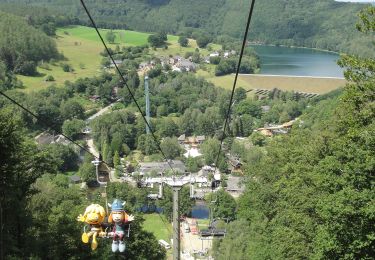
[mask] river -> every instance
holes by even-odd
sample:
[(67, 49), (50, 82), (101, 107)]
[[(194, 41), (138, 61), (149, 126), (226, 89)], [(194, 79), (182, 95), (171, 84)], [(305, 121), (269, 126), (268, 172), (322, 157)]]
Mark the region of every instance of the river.
[(261, 69), (260, 74), (267, 75), (284, 75), (303, 76), (326, 77), (336, 77), (343, 78), (343, 71), (337, 64), (337, 60), (339, 59), (339, 55), (334, 53), (328, 52), (305, 48), (294, 48), (274, 46), (256, 45), (252, 46), (260, 57), (261, 65)]

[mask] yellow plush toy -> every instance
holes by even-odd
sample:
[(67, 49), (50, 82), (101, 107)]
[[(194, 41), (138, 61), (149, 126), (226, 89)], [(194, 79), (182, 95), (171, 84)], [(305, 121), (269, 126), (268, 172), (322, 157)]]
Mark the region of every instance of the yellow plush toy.
[(97, 237), (103, 237), (105, 236), (105, 232), (103, 232), (102, 224), (106, 215), (105, 210), (103, 207), (97, 204), (91, 204), (91, 205), (87, 207), (84, 213), (84, 215), (81, 214), (77, 217), (77, 221), (83, 222), (87, 223), (90, 227), (90, 231), (88, 232), (84, 231), (82, 235), (82, 239), (83, 243), (89, 243), (89, 240), (92, 235), (91, 249), (94, 250), (97, 248), (98, 244), (96, 238)]

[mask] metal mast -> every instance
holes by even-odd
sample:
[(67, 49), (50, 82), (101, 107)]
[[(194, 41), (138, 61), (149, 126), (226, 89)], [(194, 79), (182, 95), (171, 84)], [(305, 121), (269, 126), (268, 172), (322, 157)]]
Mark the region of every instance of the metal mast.
[(179, 260), (180, 258), (180, 225), (179, 206), (179, 192), (185, 184), (189, 183), (191, 181), (189, 180), (184, 180), (181, 178), (178, 179), (174, 177), (172, 177), (172, 179), (165, 180), (164, 182), (172, 188), (173, 192), (173, 260)]
[(150, 128), (147, 126), (150, 125), (150, 106), (149, 89), (149, 85), (148, 81), (149, 79), (147, 75), (146, 75), (144, 79), (145, 85), (145, 90), (146, 108), (146, 120), (148, 123), (148, 125), (146, 125), (146, 133), (149, 134), (150, 134)]

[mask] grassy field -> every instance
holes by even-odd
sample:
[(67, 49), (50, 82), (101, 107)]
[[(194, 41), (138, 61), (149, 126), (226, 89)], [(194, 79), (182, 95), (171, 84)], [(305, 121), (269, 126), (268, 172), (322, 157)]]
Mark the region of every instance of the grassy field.
[[(143, 225), (144, 230), (148, 231), (154, 234), (157, 239), (158, 240), (162, 239), (169, 243), (172, 235), (172, 227), (170, 223), (168, 223), (168, 222), (164, 216), (154, 213), (152, 214), (147, 214), (143, 215), (145, 221)], [(161, 219), (162, 217), (163, 221)]]
[(197, 219), (198, 226), (199, 230), (203, 230), (208, 229), (209, 224), (210, 220), (208, 219)]
[[(45, 68), (38, 67), (39, 76), (33, 77), (29, 77), (18, 75), (17, 77), (24, 83), (25, 91), (39, 90), (45, 88), (51, 84), (62, 85), (66, 80), (73, 81), (77, 80), (78, 78), (91, 77), (99, 74), (100, 68), (101, 56), (98, 54), (104, 49), (99, 43), (94, 41), (81, 39), (71, 35), (66, 35), (60, 30), (57, 31), (56, 43), (59, 51), (65, 56), (66, 60), (57, 62), (53, 62), (45, 64)], [(75, 70), (72, 72), (64, 72), (61, 66), (62, 63), (67, 63)], [(56, 80), (52, 82), (46, 82), (45, 77), (50, 74)]]
[[(150, 34), (149, 33), (145, 33), (126, 30), (113, 30), (115, 37), (116, 35), (114, 44), (120, 44), (124, 46), (138, 46), (142, 45), (147, 44), (147, 39)], [(58, 29), (58, 34), (60, 35), (64, 34), (65, 35), (69, 35), (78, 39), (93, 41), (101, 44), (100, 40), (94, 28), (82, 26), (69, 26), (71, 27), (66, 27)], [(106, 39), (106, 33), (110, 30), (104, 29), (99, 30), (105, 41)], [(176, 36), (169, 36), (168, 39), (169, 40), (176, 38)]]
[[(46, 63), (38, 67), (39, 76), (30, 77), (20, 75), (16, 76), (24, 83), (25, 88), (25, 92), (42, 89), (53, 84), (60, 86), (67, 80), (74, 82), (77, 78), (92, 77), (100, 73), (100, 63), (103, 57), (98, 54), (104, 50), (104, 48), (97, 35), (95, 29), (89, 27), (79, 26), (71, 26), (57, 29), (56, 43), (59, 50), (67, 60), (54, 62)], [(120, 47), (127, 46), (138, 46), (146, 44), (149, 33), (138, 32), (126, 30), (113, 30), (116, 36), (114, 45), (107, 43), (109, 47), (114, 49), (118, 44)], [(178, 36), (168, 35), (168, 49), (163, 48), (151, 49), (150, 53), (156, 56), (183, 55), (189, 51), (193, 52), (197, 47), (196, 40), (189, 40), (189, 46), (185, 48), (180, 47), (178, 43)], [(72, 72), (64, 72), (61, 66), (64, 62), (68, 64), (75, 70)], [(216, 44), (210, 44), (210, 49), (216, 50), (222, 47)], [(49, 74), (56, 80), (51, 82), (46, 82), (45, 79)], [(206, 49), (200, 49), (201, 55), (208, 55), (209, 51)], [(108, 30), (102, 29), (100, 31), (105, 40), (105, 35)]]
[(276, 87), (280, 89), (289, 91), (292, 90), (310, 93), (314, 93), (321, 94), (327, 93), (337, 88), (345, 86), (346, 80), (342, 79), (330, 78), (303, 77), (276, 76), (257, 75), (242, 75), (238, 78), (243, 82), (246, 82), (247, 88), (268, 89), (272, 89)]
[[(262, 75), (256, 74), (258, 75), (240, 75), (237, 82), (237, 87), (241, 87), (247, 90), (256, 89), (271, 89), (276, 88), (287, 91), (298, 91), (302, 92), (322, 94), (327, 93), (335, 89), (345, 86), (346, 82), (344, 79), (328, 78), (297, 77), (281, 76), (276, 76)], [(213, 73), (199, 70), (198, 74), (204, 77), (209, 81), (216, 85), (226, 89), (232, 89), (234, 79), (234, 75), (229, 75), (217, 77), (212, 74)]]

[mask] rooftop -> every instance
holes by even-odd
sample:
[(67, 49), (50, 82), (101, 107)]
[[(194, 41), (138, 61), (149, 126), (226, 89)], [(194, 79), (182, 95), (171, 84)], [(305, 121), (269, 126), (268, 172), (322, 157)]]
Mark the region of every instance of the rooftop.
[(245, 188), (242, 182), (243, 178), (239, 177), (229, 176), (227, 182), (227, 191), (234, 191), (243, 192)]
[[(170, 169), (168, 162), (145, 162), (139, 164), (139, 169), (140, 173), (146, 174), (150, 173), (154, 171), (160, 174)], [(177, 172), (183, 173), (187, 170), (183, 162), (179, 160), (170, 160), (169, 162), (172, 168)]]

